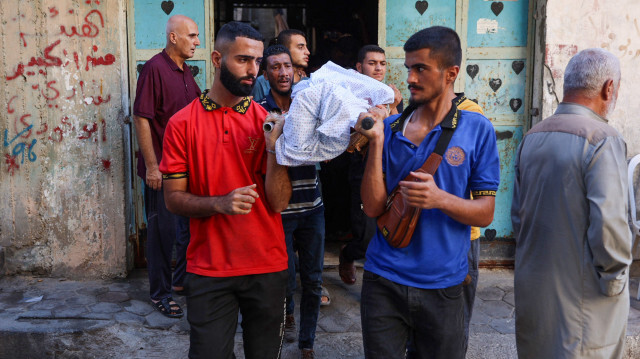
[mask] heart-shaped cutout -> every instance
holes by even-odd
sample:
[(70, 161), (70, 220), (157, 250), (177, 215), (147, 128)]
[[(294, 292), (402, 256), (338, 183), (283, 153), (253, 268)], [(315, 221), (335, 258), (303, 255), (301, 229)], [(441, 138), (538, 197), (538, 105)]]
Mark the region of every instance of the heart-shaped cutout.
[(519, 74), (524, 68), (524, 62), (522, 61), (513, 61), (512, 64), (512, 68), (516, 74)]
[(473, 79), (475, 78), (479, 71), (479, 67), (477, 64), (473, 64), (471, 65), (467, 65), (466, 70), (469, 76)]
[(162, 1), (161, 6), (162, 10), (168, 15), (171, 13), (174, 8), (174, 4), (173, 1)]
[(199, 74), (199, 70), (200, 70), (198, 66), (194, 65), (188, 65), (193, 77), (195, 77)]
[(491, 9), (493, 13), (497, 16), (501, 13), (504, 8), (504, 4), (501, 2), (493, 2), (491, 5)]
[(502, 80), (498, 78), (496, 79), (490, 79), (489, 84), (489, 85), (495, 93), (502, 85)]
[(426, 10), (428, 9), (428, 5), (429, 5), (427, 1), (416, 1), (415, 6), (416, 10), (421, 14), (419, 15), (423, 15)]
[(522, 100), (518, 98), (512, 98), (509, 104), (513, 112), (517, 112), (520, 108), (522, 105)]
[(137, 72), (139, 73), (141, 72), (144, 65), (142, 64), (138, 64), (136, 68), (137, 68)]
[(485, 237), (487, 240), (491, 240), (495, 239), (497, 233), (495, 229), (486, 229), (485, 232)]

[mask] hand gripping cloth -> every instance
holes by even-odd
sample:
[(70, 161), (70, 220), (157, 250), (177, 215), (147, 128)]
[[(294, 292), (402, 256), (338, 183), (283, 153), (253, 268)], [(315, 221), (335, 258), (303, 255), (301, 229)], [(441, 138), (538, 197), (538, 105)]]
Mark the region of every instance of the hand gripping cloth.
[(286, 115), (283, 133), (276, 142), (276, 157), (279, 164), (289, 166), (311, 165), (321, 161), (331, 160), (345, 151), (348, 146), (350, 138), (350, 127), (354, 127), (361, 112), (365, 112), (372, 106), (392, 103), (394, 98), (393, 90), (385, 84), (353, 70), (345, 69), (331, 62), (329, 62), (312, 74), (309, 80), (298, 83), (294, 88), (292, 94), (293, 99), (289, 111)]

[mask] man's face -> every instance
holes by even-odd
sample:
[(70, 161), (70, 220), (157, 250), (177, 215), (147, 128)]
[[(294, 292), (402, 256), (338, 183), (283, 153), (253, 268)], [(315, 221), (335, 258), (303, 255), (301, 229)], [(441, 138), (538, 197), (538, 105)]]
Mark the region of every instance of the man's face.
[(379, 81), (383, 81), (386, 73), (387, 67), (386, 58), (385, 54), (378, 52), (368, 52), (362, 62), (356, 64), (357, 70), (363, 74), (373, 78)]
[(220, 79), (225, 88), (231, 93), (236, 96), (248, 96), (251, 92), (253, 88), (262, 58), (263, 46), (263, 42), (243, 37), (237, 37), (234, 42), (228, 44), (220, 61)]
[(266, 70), (265, 75), (270, 85), (271, 89), (280, 95), (285, 96), (290, 94), (292, 86), (294, 75), (291, 58), (287, 53), (281, 53), (281, 54), (269, 56), (266, 60)]
[(289, 42), (288, 47), (289, 52), (290, 50), (293, 65), (298, 67), (307, 68), (308, 65), (310, 52), (307, 48), (307, 43), (305, 38), (301, 35), (292, 35)]
[(417, 51), (407, 52), (405, 56), (405, 66), (408, 71), (408, 76), (407, 80), (410, 93), (410, 102), (418, 104), (424, 104), (429, 102), (442, 94), (446, 86), (445, 75), (445, 71), (439, 69), (438, 62), (430, 56), (430, 49), (421, 49)]
[(185, 20), (178, 26), (174, 32), (176, 41), (176, 48), (180, 57), (187, 59), (193, 57), (195, 53), (196, 47), (200, 45), (199, 35), (198, 28), (195, 22), (191, 20)]

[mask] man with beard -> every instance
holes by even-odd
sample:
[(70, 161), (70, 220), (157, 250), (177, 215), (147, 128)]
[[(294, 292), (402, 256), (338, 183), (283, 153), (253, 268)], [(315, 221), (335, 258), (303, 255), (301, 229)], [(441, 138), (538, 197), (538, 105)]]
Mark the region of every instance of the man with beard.
[[(292, 195), (287, 208), (281, 213), (287, 247), (289, 280), (286, 297), (285, 338), (289, 342), (294, 342), (296, 338), (296, 328), (294, 316), (295, 305), (293, 295), (296, 288), (296, 274), (294, 237), (299, 259), (299, 267), (302, 289), (300, 308), (300, 327), (298, 339), (298, 345), (302, 352), (302, 359), (314, 358), (313, 348), (321, 298), (322, 273), (324, 254), (324, 236), (325, 232), (324, 209), (316, 165), (289, 167), (289, 175), (292, 186)], [(282, 113), (288, 112), (291, 101), (291, 91), (294, 75), (291, 57), (287, 48), (282, 45), (274, 45), (265, 50), (263, 58), (266, 78), (270, 85), (270, 92), (260, 103), (267, 111)]]
[[(186, 266), (186, 252), (189, 241), (189, 218), (175, 215), (166, 210), (162, 188), (162, 177), (158, 167), (162, 154), (162, 144), (165, 128), (170, 117), (200, 95), (200, 91), (185, 60), (194, 56), (196, 47), (200, 45), (198, 28), (193, 19), (180, 15), (170, 17), (166, 25), (167, 44), (164, 50), (147, 61), (143, 67), (137, 82), (136, 98), (134, 104), (134, 122), (140, 153), (138, 157), (138, 175), (145, 180), (145, 210), (147, 218), (147, 241), (146, 256), (149, 280), (150, 298), (156, 310), (169, 318), (179, 318), (183, 316), (182, 308), (172, 299), (172, 289), (178, 293), (182, 293)], [(172, 279), (171, 265), (172, 251), (175, 242), (177, 255), (175, 271)]]
[(249, 98), (263, 53), (262, 35), (248, 25), (231, 21), (219, 30), (211, 58), (216, 70), (212, 88), (171, 118), (166, 130), (164, 144), (165, 152), (160, 167), (163, 174), (166, 203), (169, 210), (191, 218), (191, 241), (187, 253), (187, 276), (185, 281), (190, 329), (190, 358), (216, 357), (232, 358), (239, 309), (242, 316), (244, 351), (247, 358), (276, 358), (280, 354), (287, 278), (287, 256), (280, 212), (286, 208), (292, 192), (286, 167), (276, 164), (275, 142), (282, 131), (283, 120), (276, 121), (273, 131), (265, 133), (262, 128), (267, 112)]
[(594, 48), (581, 51), (570, 60), (564, 75), (564, 98), (553, 115), (533, 127), (523, 139), (516, 158), (514, 191), (511, 213), (516, 239), (515, 272), (516, 341), (519, 358), (622, 358), (629, 307), (629, 266), (632, 261), (631, 243), (632, 239), (628, 224), (628, 191), (626, 145), (621, 135), (609, 125), (607, 118), (615, 107), (621, 76), (619, 58), (606, 50)]
[[(293, 85), (297, 84), (298, 82), (307, 78), (306, 70), (308, 66), (310, 53), (307, 47), (307, 42), (304, 34), (302, 31), (294, 29), (283, 30), (277, 37), (276, 43), (285, 46), (290, 52), (293, 68)], [(256, 84), (252, 92), (252, 96), (254, 96), (254, 101), (260, 101), (264, 99), (269, 92), (270, 87), (269, 82), (263, 74), (257, 78)]]
[[(409, 333), (413, 332), (415, 349), (418, 357), (461, 359), (465, 356), (464, 339), (463, 282), (467, 274), (467, 253), (469, 249), (470, 226), (487, 226), (492, 222), (500, 167), (495, 133), (489, 120), (480, 114), (457, 109), (450, 93), (459, 71), (462, 54), (459, 37), (452, 29), (437, 26), (424, 29), (411, 36), (404, 46), (410, 96), (410, 107), (401, 114), (384, 119), (385, 111), (375, 108), (361, 115), (356, 129), (369, 138), (369, 151), (361, 189), (364, 212), (371, 217), (377, 217), (384, 212), (388, 194), (398, 187), (407, 205), (422, 210), (410, 243), (404, 248), (392, 247), (378, 229), (368, 248), (363, 279), (361, 312), (365, 358), (404, 358)], [(439, 138), (452, 135), (443, 153), (441, 162), (434, 175), (419, 170), (436, 147), (443, 146)], [(369, 130), (362, 130), (361, 119), (368, 116), (374, 117), (374, 127)], [(410, 174), (412, 180), (404, 180)]]

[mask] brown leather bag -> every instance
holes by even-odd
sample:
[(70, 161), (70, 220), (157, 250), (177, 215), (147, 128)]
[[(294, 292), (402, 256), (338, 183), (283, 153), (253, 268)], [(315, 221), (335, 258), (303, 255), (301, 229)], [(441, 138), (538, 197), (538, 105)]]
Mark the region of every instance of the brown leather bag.
[[(399, 248), (403, 248), (409, 245), (421, 213), (421, 209), (409, 206), (405, 202), (397, 185), (387, 199), (384, 213), (377, 218), (377, 225), (383, 236), (392, 247)], [(459, 112), (454, 104), (445, 120), (440, 124), (443, 132), (437, 142), (434, 150), (420, 168), (413, 172), (425, 172), (434, 175), (442, 160), (442, 156), (447, 148), (455, 130), (459, 116)], [(402, 123), (414, 109), (410, 105), (403, 113), (396, 124), (391, 124), (392, 130), (396, 127), (396, 131), (402, 128)], [(410, 174), (403, 181), (416, 181), (417, 179)]]
[[(405, 248), (410, 242), (421, 213), (421, 209), (409, 206), (404, 201), (403, 196), (397, 186), (388, 197), (386, 204), (385, 212), (377, 218), (377, 224), (379, 229), (384, 237), (390, 245), (396, 248)], [(442, 159), (440, 155), (432, 153), (425, 162), (422, 167), (414, 172), (425, 172), (434, 175)], [(418, 180), (410, 174), (403, 181), (413, 181)]]

